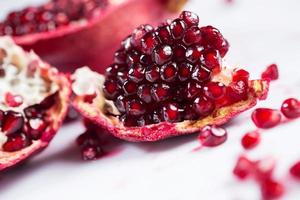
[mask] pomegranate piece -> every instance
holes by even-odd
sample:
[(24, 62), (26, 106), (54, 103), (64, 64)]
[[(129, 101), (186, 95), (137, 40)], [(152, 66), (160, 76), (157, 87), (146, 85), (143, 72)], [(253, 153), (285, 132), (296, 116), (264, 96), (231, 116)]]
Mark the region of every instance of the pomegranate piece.
[(289, 171), (292, 176), (300, 180), (300, 161), (299, 161), (294, 164), (292, 166)]
[[(181, 1), (173, 0), (142, 0), (124, 0), (120, 1), (98, 0), (49, 0), (45, 4), (35, 7), (29, 7), (24, 9), (11, 12), (0, 24), (0, 35), (11, 35), (17, 43), (27, 50), (33, 50), (44, 59), (55, 66), (59, 66), (64, 71), (74, 71), (75, 67), (87, 65), (100, 72), (103, 73), (105, 68), (111, 61), (111, 56), (121, 40), (131, 31), (140, 24), (151, 23), (155, 24), (165, 18), (170, 17), (183, 6), (186, 0)], [(143, 44), (136, 44), (137, 49), (147, 52), (157, 42), (155, 35), (148, 34), (145, 38), (143, 32), (151, 30), (151, 26), (147, 25), (143, 29), (135, 32), (136, 40), (143, 39)], [(194, 22), (193, 16), (187, 15), (182, 20)], [(135, 39), (128, 42), (135, 45)], [(74, 57), (74, 55), (83, 55), (79, 57)], [(131, 15), (127, 14), (131, 11)], [(117, 34), (110, 34), (113, 32)]]
[(255, 147), (259, 144), (261, 139), (260, 134), (258, 131), (253, 131), (248, 133), (243, 136), (241, 142), (242, 146), (246, 149), (251, 149)]
[[(232, 79), (232, 71), (222, 66), (222, 59), (227, 52), (229, 47), (228, 43), (219, 30), (211, 26), (199, 27), (196, 15), (184, 10), (178, 18), (155, 27), (144, 25), (138, 27), (119, 45), (115, 54), (114, 63), (110, 64), (104, 77), (85, 68), (77, 70), (73, 76), (74, 82), (73, 89), (76, 95), (74, 105), (84, 116), (94, 121), (111, 132), (115, 136), (134, 141), (153, 141), (163, 139), (167, 137), (197, 132), (207, 125), (222, 125), (237, 114), (254, 106), (257, 100), (265, 98), (268, 89), (268, 81), (254, 80), (249, 80), (249, 74), (242, 72), (239, 79), (237, 74), (234, 82)], [(78, 92), (79, 86), (84, 88), (93, 88), (97, 95), (92, 102), (83, 102), (87, 93), (82, 90)], [(83, 74), (92, 78), (94, 82), (83, 81)], [(86, 86), (79, 85), (84, 82)]]
[(269, 65), (261, 75), (261, 78), (265, 80), (274, 81), (272, 80), (277, 80), (279, 76), (279, 73), (278, 68), (276, 64), (273, 64)]
[(288, 98), (290, 99), (286, 99), (282, 104), (281, 109), (282, 114), (287, 118), (292, 119), (300, 117), (300, 101), (294, 98)]
[(252, 112), (252, 117), (251, 115), (252, 120), (258, 128), (262, 128), (264, 129), (271, 128), (277, 125), (281, 122), (281, 115), (279, 111), (274, 109), (264, 108), (258, 108)]
[(266, 157), (268, 158), (261, 159), (254, 162), (255, 168), (254, 175), (257, 181), (261, 183), (262, 182), (271, 177), (272, 177), (273, 173), (274, 170), (276, 165), (276, 161), (275, 159), (271, 157)]
[(200, 140), (201, 145), (208, 147), (213, 147), (218, 146), (224, 143), (227, 139), (227, 133), (225, 129), (219, 127), (211, 126), (205, 126), (201, 131), (198, 137), (199, 142)]
[(285, 188), (283, 184), (282, 183), (272, 179), (271, 177), (270, 179), (266, 179), (261, 185), (261, 192), (263, 199), (267, 200), (271, 199), (275, 199), (279, 198), (284, 195), (285, 189)]
[(245, 156), (240, 156), (237, 161), (233, 170), (233, 174), (238, 178), (242, 180), (246, 179), (247, 178), (251, 175), (252, 175), (255, 168), (254, 162), (250, 160)]
[(49, 143), (62, 123), (68, 107), (69, 97), (71, 92), (69, 79), (64, 75), (58, 73), (56, 69), (40, 60), (36, 55), (23, 51), (20, 47), (16, 46), (11, 39), (4, 37), (0, 39), (0, 50), (6, 52), (1, 60), (5, 78), (0, 79), (0, 84), (3, 90), (0, 90), (0, 96), (4, 96), (4, 101), (0, 103), (0, 171), (16, 165), (46, 147)]

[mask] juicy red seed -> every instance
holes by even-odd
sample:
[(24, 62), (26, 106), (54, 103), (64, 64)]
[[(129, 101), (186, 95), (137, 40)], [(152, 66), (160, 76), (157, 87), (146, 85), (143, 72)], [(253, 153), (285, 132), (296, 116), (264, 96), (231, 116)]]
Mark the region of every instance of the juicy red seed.
[(291, 167), (289, 171), (292, 176), (300, 180), (300, 161), (297, 162)]
[(177, 44), (179, 45), (175, 45), (173, 49), (173, 59), (175, 59), (177, 61), (181, 61), (185, 60), (185, 57), (186, 49), (183, 45)]
[(103, 155), (103, 151), (101, 147), (99, 146), (86, 146), (84, 147), (83, 147), (81, 151), (83, 161), (84, 160), (94, 160), (98, 158)]
[(140, 50), (141, 48), (141, 40), (144, 35), (148, 32), (152, 31), (153, 29), (153, 27), (149, 25), (142, 25), (140, 26), (134, 30), (130, 40), (131, 45), (135, 47)]
[(177, 77), (178, 68), (176, 63), (169, 63), (164, 65), (163, 65), (160, 70), (160, 75), (161, 79), (167, 82), (171, 82), (175, 80)]
[(206, 84), (204, 88), (203, 88), (205, 96), (209, 98), (214, 100), (219, 99), (223, 97), (225, 93), (225, 85), (219, 82), (211, 82), (207, 84)]
[(184, 108), (184, 112), (183, 116), (184, 114), (184, 119), (187, 120), (195, 120), (199, 118), (198, 114), (196, 113), (192, 106), (193, 105), (186, 105)]
[(119, 95), (121, 96), (118, 96), (115, 102), (115, 105), (120, 112), (123, 113), (126, 111), (126, 107), (128, 107), (128, 99), (126, 99), (126, 97)]
[(256, 131), (252, 131), (254, 132), (250, 132), (244, 135), (241, 141), (242, 146), (246, 149), (251, 149), (255, 147), (259, 144), (261, 137), (260, 139), (260, 134)]
[(156, 63), (160, 65), (161, 65), (171, 60), (173, 53), (172, 48), (170, 46), (166, 45), (161, 45), (163, 46), (159, 46), (155, 48), (152, 54), (152, 60)]
[(248, 158), (244, 156), (240, 156), (237, 161), (233, 170), (233, 174), (238, 178), (242, 180), (246, 179), (248, 177), (253, 173), (254, 169), (254, 163), (248, 159)]
[(208, 26), (200, 28), (203, 38), (206, 44), (204, 45), (212, 47), (218, 50), (222, 58), (223, 57), (226, 55), (226, 54), (229, 48), (229, 46), (228, 42), (222, 35), (219, 30), (211, 26)]
[(273, 178), (270, 178), (266, 180), (261, 184), (261, 191), (263, 199), (273, 199), (281, 197), (284, 193), (285, 192), (285, 188), (283, 184), (277, 181), (272, 179)]
[(159, 102), (167, 100), (170, 96), (170, 86), (169, 86), (166, 84), (154, 84), (151, 89), (151, 94), (154, 101)]
[(135, 83), (131, 81), (125, 81), (123, 87), (123, 89), (125, 93), (125, 95), (130, 95), (135, 94), (137, 90), (137, 86), (136, 83)]
[(203, 128), (198, 136), (198, 140), (200, 141), (201, 145), (209, 147), (214, 147), (223, 144), (227, 139), (227, 133), (225, 129), (219, 127), (211, 126), (207, 126)]
[(117, 74), (117, 80), (119, 84), (119, 85), (123, 85), (124, 83), (128, 78), (128, 72), (126, 71), (119, 71)]
[(193, 66), (191, 64), (187, 63), (181, 63), (178, 68), (178, 76), (179, 80), (184, 81), (188, 80), (189, 79), (190, 79)]
[(291, 119), (300, 117), (300, 101), (294, 98), (290, 98), (288, 99), (287, 99), (283, 102), (281, 107), (281, 111), (286, 118), (290, 118)]
[(194, 13), (189, 11), (184, 11), (180, 14), (179, 18), (183, 20), (188, 27), (194, 26), (198, 26), (199, 21), (199, 17)]
[(202, 55), (202, 53), (203, 47), (202, 47), (198, 45), (194, 46), (192, 46), (188, 48), (187, 49), (185, 55), (186, 58), (189, 62), (194, 63), (199, 62)]
[(113, 100), (118, 96), (119, 92), (120, 89), (118, 84), (117, 81), (113, 80), (106, 80), (103, 86), (103, 88), (104, 94), (107, 99)]
[(143, 65), (150, 65), (152, 61), (151, 58), (151, 56), (147, 55), (141, 55), (140, 58), (140, 63)]
[(261, 75), (261, 78), (265, 80), (271, 80), (269, 81), (276, 80), (279, 78), (279, 73), (278, 68), (276, 64), (272, 64), (270, 65), (269, 65)]
[(158, 80), (160, 77), (160, 71), (159, 67), (155, 66), (154, 66), (150, 67), (150, 68), (146, 70), (145, 75), (146, 79), (150, 82), (154, 82)]
[(170, 25), (171, 32), (174, 39), (181, 39), (183, 37), (186, 27), (186, 25), (183, 20), (179, 19), (175, 19)]
[(128, 78), (132, 81), (137, 83), (142, 81), (144, 79), (145, 69), (142, 65), (138, 64), (135, 64), (129, 69), (128, 74)]
[(261, 183), (270, 178), (271, 177), (272, 177), (276, 164), (276, 160), (275, 159), (271, 157), (267, 157), (267, 158), (262, 159), (254, 162), (254, 167), (255, 165), (254, 175), (256, 179), (259, 183)]
[(37, 119), (29, 119), (28, 124), (27, 136), (31, 137), (30, 138), (35, 140), (40, 139), (40, 138), (42, 134), (46, 129), (48, 125), (46, 122), (41, 119), (35, 118)]
[(121, 49), (121, 50), (116, 51), (114, 55), (114, 63), (119, 64), (125, 64), (126, 62), (127, 56), (126, 58), (126, 53), (125, 51)]
[(170, 122), (179, 122), (181, 119), (181, 113), (180, 115), (179, 107), (177, 103), (171, 102), (172, 103), (168, 103), (162, 107), (162, 114), (164, 118), (165, 121)]
[(145, 108), (142, 102), (138, 100), (134, 99), (128, 102), (128, 107), (126, 108), (126, 112), (127, 114), (135, 116), (139, 116), (145, 113)]
[(215, 108), (214, 102), (210, 100), (203, 97), (198, 97), (194, 100), (193, 105), (193, 107), (196, 112), (201, 116), (207, 116), (213, 112)]
[(22, 129), (24, 124), (24, 119), (21, 113), (19, 113), (12, 111), (8, 111), (4, 113), (4, 117), (2, 125), (2, 132), (3, 132), (7, 135), (13, 134), (16, 133)]
[(204, 82), (208, 81), (211, 77), (211, 72), (206, 68), (202, 66), (198, 65), (196, 65), (193, 70), (192, 75), (192, 79), (193, 79), (199, 82)]
[(198, 83), (194, 81), (190, 81), (192, 82), (188, 82), (185, 89), (185, 95), (188, 100), (191, 100), (202, 92), (202, 86)]
[(271, 128), (279, 124), (281, 120), (281, 115), (279, 111), (274, 109), (264, 108), (259, 108), (255, 110), (254, 110), (251, 117), (252, 117), (252, 120), (258, 128)]
[(219, 51), (217, 51), (213, 49), (203, 50), (203, 58), (202, 62), (208, 69), (213, 70), (219, 72), (221, 68), (221, 58), (218, 52)]
[(124, 125), (125, 126), (129, 127), (138, 126), (137, 119), (134, 117), (126, 115), (124, 115), (120, 117), (120, 120)]
[(20, 106), (23, 102), (23, 100), (22, 96), (18, 95), (15, 95), (9, 92), (8, 91), (5, 95), (5, 100), (6, 104), (10, 107), (16, 107)]
[(161, 110), (155, 110), (154, 112), (153, 110), (152, 117), (152, 121), (154, 124), (159, 123), (164, 121), (164, 118), (162, 114)]
[(145, 34), (141, 40), (142, 49), (143, 53), (147, 54), (151, 54), (156, 45), (159, 43), (157, 38), (156, 37), (155, 33), (151, 32), (149, 32)]
[(122, 70), (124, 70), (124, 66), (123, 66), (119, 64), (114, 64), (110, 65), (106, 70), (105, 75), (107, 77), (117, 77), (118, 72)]
[(128, 53), (127, 57), (126, 62), (128, 65), (128, 66), (132, 66), (139, 63), (140, 58), (140, 54), (136, 51), (130, 51), (132, 52)]
[(155, 32), (157, 36), (161, 42), (161, 43), (168, 44), (172, 44), (172, 38), (169, 26), (167, 24), (166, 26), (162, 26), (157, 28), (156, 32)]
[(186, 45), (190, 45), (195, 43), (199, 43), (201, 40), (201, 33), (199, 28), (197, 27), (192, 27), (190, 28), (185, 32), (183, 37), (183, 41)]
[(147, 85), (142, 85), (138, 87), (137, 95), (138, 95), (140, 99), (146, 103), (150, 103), (152, 101), (151, 92), (151, 86)]
[(6, 142), (4, 143), (2, 147), (4, 151), (9, 152), (13, 152), (18, 151), (30, 145), (30, 141), (28, 140), (24, 134), (19, 134), (17, 135), (12, 135), (8, 136), (8, 138)]
[(249, 76), (250, 78), (249, 72), (243, 69), (235, 69), (232, 76), (232, 81), (235, 82), (241, 81), (248, 82), (249, 80)]
[(235, 82), (230, 83), (229, 87), (227, 87), (227, 91), (226, 91), (228, 96), (230, 97), (233, 102), (236, 102), (242, 100), (246, 100), (248, 97), (248, 82), (242, 81), (243, 80)]
[(39, 104), (35, 104), (35, 105), (30, 106), (24, 109), (24, 113), (27, 118), (42, 118), (44, 114), (44, 111)]

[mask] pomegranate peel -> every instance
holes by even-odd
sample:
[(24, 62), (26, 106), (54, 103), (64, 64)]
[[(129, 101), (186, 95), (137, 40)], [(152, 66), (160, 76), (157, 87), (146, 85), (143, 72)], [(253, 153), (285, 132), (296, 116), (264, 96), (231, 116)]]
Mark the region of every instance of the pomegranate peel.
[[(257, 99), (265, 99), (268, 91), (268, 81), (254, 80), (249, 81), (249, 86), (251, 89), (247, 100), (240, 101), (229, 106), (222, 107), (216, 110), (210, 115), (204, 118), (197, 120), (187, 120), (176, 123), (162, 122), (158, 124), (152, 124), (141, 127), (126, 127), (121, 123), (117, 117), (110, 115), (106, 115), (107, 110), (113, 110), (112, 102), (105, 99), (101, 90), (99, 90), (104, 81), (104, 77), (101, 75), (86, 68), (81, 68), (76, 71), (73, 76), (73, 83), (72, 88), (76, 96), (73, 102), (73, 105), (83, 116), (96, 123), (110, 132), (110, 133), (119, 138), (130, 141), (155, 141), (164, 139), (175, 136), (190, 134), (199, 131), (207, 125), (214, 125), (218, 126), (224, 124), (240, 113), (256, 105)], [(84, 91), (88, 91), (93, 94), (96, 93), (96, 96), (92, 102), (85, 102), (85, 96), (90, 94)], [(84, 81), (83, 75), (87, 75), (89, 81)], [(220, 79), (224, 79), (224, 74), (222, 74)]]
[[(6, 37), (2, 37), (0, 40), (0, 48), (7, 52), (7, 57), (4, 58), (3, 62), (4, 70), (6, 73), (1, 81), (4, 90), (8, 88), (12, 90), (7, 92), (12, 92), (22, 96), (23, 100), (23, 104), (12, 107), (0, 102), (1, 119), (0, 128), (0, 171), (14, 166), (45, 148), (49, 143), (61, 125), (66, 113), (69, 102), (69, 98), (71, 93), (69, 77), (57, 72), (57, 70), (41, 60), (34, 54), (23, 51), (20, 47), (16, 46), (10, 38)], [(12, 113), (12, 109), (14, 113), (19, 113), (23, 118), (22, 125), (20, 130), (10, 128), (12, 133), (8, 134), (5, 129), (4, 125), (10, 124), (10, 126), (14, 126), (18, 121), (14, 118), (7, 119), (8, 113)], [(14, 68), (19, 69), (13, 77), (22, 79), (21, 83), (23, 87), (19, 85), (13, 86), (9, 85), (10, 71)], [(20, 147), (13, 143), (13, 138), (20, 135), (26, 138), (27, 143)], [(33, 106), (36, 106), (41, 109), (32, 109), (37, 112), (32, 114), (37, 114), (39, 115), (29, 117), (29, 111), (26, 115), (25, 110)], [(37, 124), (33, 123), (29, 126), (30, 120), (43, 120), (41, 121), (47, 125), (40, 126)], [(36, 137), (33, 136), (31, 131), (38, 131), (40, 136)], [(35, 78), (31, 77), (38, 77), (38, 82), (34, 82)], [(32, 90), (29, 94), (27, 89)], [(46, 90), (43, 92), (37, 92), (41, 90)], [(40, 114), (44, 117), (39, 118)], [(7, 120), (12, 120), (14, 121), (7, 122)], [(37, 83), (41, 84), (43, 86), (39, 86)], [(14, 127), (20, 127), (18, 125)]]
[[(73, 71), (77, 67), (87, 65), (100, 72), (104, 72), (104, 68), (98, 67), (108, 65), (111, 61), (111, 56), (119, 43), (133, 28), (140, 24), (149, 23), (156, 23), (171, 16), (183, 6), (186, 0), (129, 0), (102, 0), (106, 3), (104, 7), (90, 19), (87, 18), (80, 21), (75, 21), (75, 23), (70, 23), (66, 25), (60, 26), (53, 30), (44, 32), (31, 33), (14, 37), (15, 42), (27, 50), (33, 49), (41, 58), (65, 71)], [(73, 5), (69, 3), (67, 7)], [(81, 55), (75, 57), (73, 55)], [(57, 2), (64, 2), (62, 0)], [(128, 11), (131, 13), (129, 16)]]

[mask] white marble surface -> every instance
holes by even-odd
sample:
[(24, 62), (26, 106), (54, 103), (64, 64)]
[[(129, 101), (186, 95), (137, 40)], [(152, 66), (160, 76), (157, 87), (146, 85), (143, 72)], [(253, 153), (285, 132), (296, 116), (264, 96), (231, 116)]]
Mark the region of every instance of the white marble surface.
[[(259, 188), (252, 182), (239, 183), (232, 175), (231, 171), (237, 156), (243, 152), (239, 141), (245, 132), (255, 128), (249, 117), (252, 111), (247, 111), (238, 117), (226, 126), (229, 133), (228, 141), (223, 145), (214, 149), (206, 149), (196, 152), (191, 152), (198, 144), (195, 136), (181, 137), (153, 144), (141, 144), (124, 143), (120, 144), (121, 151), (116, 155), (91, 162), (82, 162), (79, 158), (78, 150), (74, 144), (74, 139), (83, 129), (80, 123), (76, 123), (64, 126), (48, 148), (25, 165), (21, 167), (0, 175), (0, 199), (9, 200), (26, 200), (41, 199), (45, 200), (62, 199), (136, 199), (151, 200), (156, 199), (179, 200), (185, 199), (192, 200), (206, 199), (221, 200), (255, 200), (260, 199)], [(212, 24), (220, 28), (231, 44), (231, 49), (227, 57), (227, 62), (235, 66), (242, 66), (253, 72), (253, 77), (257, 77), (266, 65), (276, 61), (280, 68), (280, 80), (272, 83), (269, 99), (258, 105), (279, 108), (283, 99), (293, 96), (300, 98), (300, 5), (299, 0), (235, 0), (234, 5), (227, 5), (221, 0), (192, 0), (185, 8), (198, 13), (202, 24)], [(300, 120), (285, 124), (273, 129), (263, 132), (263, 139), (259, 147), (249, 153), (252, 158), (260, 158), (272, 155), (277, 159), (276, 177), (287, 184), (287, 193), (282, 199), (291, 200), (300, 199), (299, 183), (290, 178), (287, 171), (289, 166), (300, 157)], [(2, 0), (0, 2), (1, 16), (12, 7), (18, 7), (31, 2), (40, 2), (38, 0)]]

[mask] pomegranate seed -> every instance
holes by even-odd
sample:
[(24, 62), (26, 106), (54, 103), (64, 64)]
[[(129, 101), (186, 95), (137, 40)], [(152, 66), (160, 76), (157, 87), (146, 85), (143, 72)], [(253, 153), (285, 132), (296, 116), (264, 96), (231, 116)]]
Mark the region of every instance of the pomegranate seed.
[(242, 80), (239, 81), (230, 83), (229, 87), (227, 87), (227, 91), (226, 89), (227, 94), (233, 102), (236, 102), (242, 100), (247, 100), (248, 96), (248, 92), (249, 86), (248, 88), (248, 83)]
[(176, 63), (170, 63), (166, 64), (161, 67), (160, 74), (161, 79), (167, 82), (171, 82), (175, 80), (177, 78), (177, 74), (178, 70)]
[(126, 108), (127, 106), (128, 108), (128, 99), (125, 98), (127, 97), (122, 96), (118, 96), (115, 102), (115, 105), (120, 112), (123, 113), (125, 112)]
[(219, 127), (211, 126), (205, 126), (201, 131), (198, 137), (198, 139), (203, 146), (209, 147), (213, 147), (218, 146), (224, 143), (227, 139), (227, 133), (225, 129)]
[(271, 80), (269, 81), (276, 80), (277, 80), (279, 76), (279, 73), (278, 68), (276, 64), (272, 64), (268, 66), (265, 71), (261, 74), (261, 78), (265, 80)]
[(286, 118), (290, 118), (291, 119), (300, 117), (300, 101), (296, 100), (298, 99), (292, 98), (288, 98), (290, 99), (286, 99), (283, 103), (281, 107), (281, 111)]
[(203, 88), (205, 96), (211, 99), (215, 99), (213, 100), (219, 99), (223, 97), (225, 93), (225, 85), (219, 82), (211, 82), (207, 84), (206, 84), (204, 88)]
[(123, 68), (124, 70), (124, 66), (123, 66), (119, 64), (113, 64), (107, 68), (105, 74), (105, 76), (114, 78), (115, 77), (117, 76), (118, 72), (122, 70)]
[(155, 46), (159, 43), (157, 38), (156, 37), (155, 33), (151, 32), (149, 32), (145, 34), (141, 40), (142, 47), (142, 51), (146, 54), (151, 54)]
[(84, 160), (94, 160), (100, 157), (103, 153), (103, 151), (100, 146), (85, 146), (81, 151), (83, 161)]
[(164, 106), (163, 107), (162, 112), (163, 110), (163, 116), (165, 121), (170, 122), (177, 122), (181, 120), (181, 116), (179, 111), (179, 107), (177, 103), (169, 103)]
[(179, 18), (183, 20), (188, 27), (197, 26), (199, 22), (199, 18), (196, 14), (189, 11), (183, 11), (180, 16)]
[(159, 39), (161, 42), (162, 43), (167, 44), (171, 45), (169, 44), (172, 44), (172, 38), (169, 26), (163, 26), (159, 27), (156, 31), (156, 34)]
[(244, 135), (241, 141), (242, 145), (245, 149), (251, 149), (255, 147), (259, 144), (260, 140), (261, 140), (260, 135), (257, 131), (253, 131), (251, 132), (250, 132)]
[(131, 95), (135, 93), (136, 93), (137, 89), (137, 87), (135, 83), (130, 81), (126, 81), (123, 86), (123, 89), (126, 95)]
[(175, 59), (177, 61), (184, 61), (186, 52), (186, 48), (182, 45), (178, 44), (174, 46), (173, 51), (173, 59)]
[(213, 70), (216, 72), (219, 72), (221, 69), (221, 58), (218, 52), (219, 51), (217, 51), (213, 49), (203, 50), (203, 58), (202, 62), (208, 69)]
[(136, 64), (134, 65), (129, 69), (128, 74), (128, 78), (132, 81), (137, 83), (143, 81), (145, 72), (145, 68), (141, 65), (140, 64)]
[(160, 71), (159, 73), (160, 69), (156, 66), (155, 66), (151, 67), (152, 68), (146, 70), (145, 75), (146, 79), (150, 82), (154, 82), (158, 80), (160, 77)]
[(211, 76), (211, 72), (206, 68), (202, 66), (196, 65), (193, 70), (192, 76), (192, 80), (193, 79), (200, 82), (205, 82), (209, 80)]
[(273, 199), (281, 197), (284, 193), (285, 192), (285, 188), (283, 184), (271, 178), (266, 180), (261, 184), (261, 189), (262, 197), (265, 199)]
[(300, 180), (300, 161), (296, 162), (290, 169), (290, 171), (289, 171), (292, 176)]
[(6, 104), (10, 107), (16, 107), (20, 106), (23, 102), (23, 100), (22, 96), (18, 95), (15, 95), (9, 92), (8, 91), (5, 95), (5, 100)]
[(127, 57), (126, 56), (126, 52), (121, 49), (117, 51), (116, 51), (114, 55), (114, 63), (119, 64), (125, 64), (126, 62)]
[(184, 108), (184, 119), (187, 120), (195, 120), (199, 118), (198, 114), (197, 114), (193, 108), (193, 106), (191, 105), (186, 105)]
[(124, 115), (120, 117), (120, 121), (126, 126), (129, 127), (138, 126), (138, 124), (137, 119), (131, 116), (125, 115)]
[(233, 72), (232, 79), (234, 82), (243, 81), (247, 83), (249, 79), (250, 76), (248, 71), (247, 71), (243, 69), (235, 69)]
[(16, 133), (21, 130), (24, 124), (24, 119), (22, 115), (22, 114), (12, 111), (8, 111), (4, 113), (4, 118), (2, 124), (2, 132), (3, 132), (7, 135), (13, 134)]
[(193, 66), (188, 63), (181, 63), (178, 68), (178, 77), (181, 81), (185, 81), (189, 79), (190, 78)]
[(138, 64), (138, 63), (140, 59), (140, 54), (136, 51), (132, 51), (128, 53), (127, 57), (126, 62), (130, 67), (136, 64)]
[(276, 165), (276, 162), (274, 158), (270, 157), (268, 158), (262, 159), (255, 162), (254, 161), (255, 166), (255, 170), (254, 173), (255, 177), (258, 182), (262, 182), (272, 177), (272, 175)]
[(169, 96), (170, 92), (170, 86), (166, 84), (156, 84), (152, 87), (151, 92), (152, 98), (157, 102), (159, 102), (164, 101), (168, 99), (170, 95)]
[(212, 113), (215, 108), (215, 106), (213, 102), (212, 101), (205, 98), (199, 97), (197, 97), (194, 101), (193, 105), (194, 109), (199, 115), (204, 117), (207, 116)]
[(199, 28), (197, 27), (192, 27), (188, 29), (184, 34), (183, 41), (186, 45), (190, 45), (194, 43), (199, 43), (201, 40), (201, 33)]
[(252, 174), (254, 169), (254, 165), (252, 161), (250, 161), (247, 157), (243, 156), (240, 156), (237, 161), (234, 168), (233, 173), (236, 177), (242, 180), (246, 179), (247, 178)]
[(170, 25), (171, 32), (173, 36), (174, 39), (181, 39), (183, 37), (186, 27), (186, 25), (183, 20), (179, 19), (175, 19)]
[(7, 152), (13, 152), (18, 151), (25, 148), (26, 147), (30, 145), (30, 143), (24, 134), (21, 134), (17, 135), (12, 135), (8, 136), (8, 140), (3, 144), (2, 149)]
[(42, 118), (44, 114), (43, 110), (39, 104), (35, 104), (35, 105), (30, 106), (24, 109), (24, 113), (27, 118)]
[(194, 97), (202, 92), (202, 86), (198, 83), (195, 81), (190, 81), (192, 82), (188, 82), (185, 89), (185, 94), (186, 98), (190, 100), (194, 99)]
[(196, 63), (196, 62), (200, 61), (201, 55), (202, 57), (202, 52), (203, 48), (201, 46), (197, 45), (193, 46), (192, 46), (188, 48), (187, 47), (186, 53), (185, 55), (187, 60), (192, 63)]
[(117, 81), (113, 80), (108, 80), (107, 82), (106, 80), (103, 86), (103, 88), (104, 94), (106, 98), (111, 100), (115, 99), (118, 96), (119, 92), (119, 88), (120, 90), (118, 83), (117, 85)]
[(146, 103), (150, 103), (152, 101), (151, 92), (151, 87), (148, 85), (142, 85), (138, 87), (137, 95), (138, 95), (140, 99)]
[(140, 26), (134, 30), (130, 41), (131, 45), (137, 48), (137, 49), (141, 49), (141, 40), (144, 35), (148, 32), (152, 31), (153, 29), (153, 27), (149, 25), (142, 25)]
[(28, 133), (29, 134), (27, 134), (30, 138), (35, 140), (40, 139), (40, 138), (42, 134), (45, 130), (47, 128), (48, 124), (41, 119), (35, 118), (37, 119), (29, 119), (28, 124), (28, 129), (29, 127)]
[(172, 49), (171, 47), (167, 45), (162, 45), (164, 46), (159, 46), (155, 49), (154, 50), (152, 54), (152, 57), (153, 61), (160, 65), (161, 65), (171, 60), (172, 54), (173, 54)]
[(252, 117), (252, 120), (258, 128), (271, 128), (279, 124), (281, 120), (281, 115), (279, 111), (277, 110), (266, 108), (259, 108), (255, 110), (254, 110), (251, 117)]
[(135, 116), (139, 116), (145, 113), (145, 109), (143, 103), (141, 101), (133, 99), (134, 100), (132, 100), (128, 102), (128, 106), (126, 110), (127, 114)]

